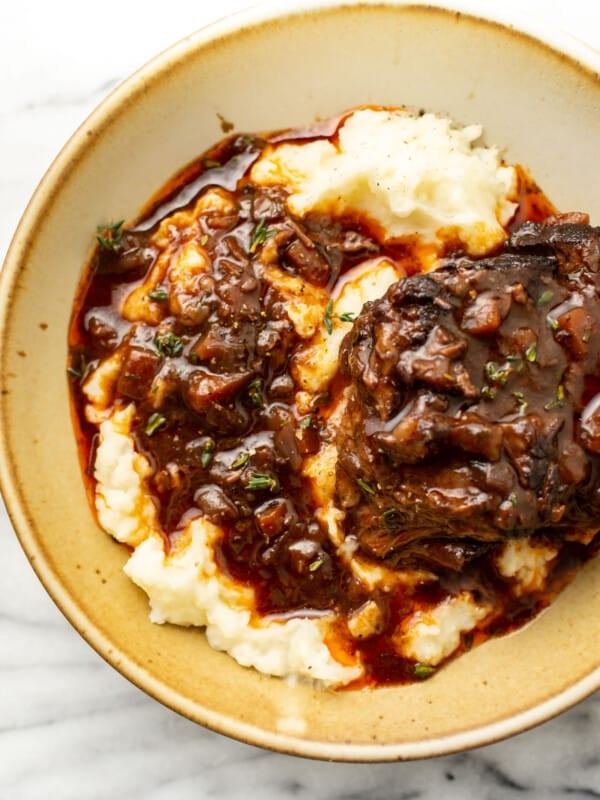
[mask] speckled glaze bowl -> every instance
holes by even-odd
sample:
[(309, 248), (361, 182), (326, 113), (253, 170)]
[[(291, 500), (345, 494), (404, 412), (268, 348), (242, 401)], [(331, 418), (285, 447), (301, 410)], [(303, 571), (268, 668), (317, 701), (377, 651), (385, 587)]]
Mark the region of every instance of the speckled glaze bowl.
[(418, 4), (356, 2), (306, 2), (263, 4), (203, 29), (165, 52), (119, 87), (72, 137), (41, 182), (16, 233), (1, 275), (0, 314), (2, 385), (0, 447), (0, 485), (23, 548), (44, 585), (71, 623), (108, 662), (156, 699), (205, 726), (247, 742), (298, 755), (350, 761), (384, 761), (433, 756), (484, 744), (526, 729), (566, 709), (600, 687), (600, 560), (589, 564), (546, 613), (518, 633), (494, 640), (458, 659), (431, 680), (415, 685), (357, 692), (330, 692), (286, 683), (238, 666), (229, 656), (209, 649), (202, 632), (149, 623), (146, 597), (122, 573), (127, 552), (97, 528), (85, 497), (70, 416), (66, 374), (67, 328), (75, 292), (99, 220), (133, 217), (170, 175), (222, 136), (221, 119), (230, 120), (239, 131), (260, 131), (297, 125), (364, 103), (405, 104), (445, 112), (461, 122), (482, 122), (488, 142), (505, 146), (507, 159), (526, 165), (559, 209), (587, 211), (600, 223), (600, 163), (597, 157), (600, 128), (600, 57), (568, 37), (513, 27), (501, 19), (482, 19), (475, 4), (459, 2), (450, 9)]

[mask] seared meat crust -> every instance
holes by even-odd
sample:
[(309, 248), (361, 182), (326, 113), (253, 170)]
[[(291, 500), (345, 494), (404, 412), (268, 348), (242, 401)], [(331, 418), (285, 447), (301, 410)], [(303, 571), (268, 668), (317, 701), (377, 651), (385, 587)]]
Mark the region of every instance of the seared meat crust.
[(434, 272), (405, 278), (393, 285), (382, 299), (366, 305), (342, 345), (340, 368), (350, 380), (347, 412), (338, 436), (338, 499), (347, 510), (348, 528), (358, 533), (362, 550), (397, 564), (436, 564), (458, 568), (495, 542), (535, 532), (562, 537), (600, 529), (600, 304), (600, 228), (590, 227), (582, 214), (556, 216), (543, 223), (526, 223), (513, 235), (500, 255), (482, 260), (457, 259)]

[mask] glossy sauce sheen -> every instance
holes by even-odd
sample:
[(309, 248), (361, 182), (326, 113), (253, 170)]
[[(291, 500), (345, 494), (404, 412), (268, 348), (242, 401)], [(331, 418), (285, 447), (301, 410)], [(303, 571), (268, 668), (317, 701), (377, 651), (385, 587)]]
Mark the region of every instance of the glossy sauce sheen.
[[(318, 399), (310, 415), (299, 416), (293, 401), (296, 388), (289, 372), (290, 359), (300, 341), (287, 316), (285, 300), (258, 276), (253, 245), (259, 227), (280, 230), (280, 267), (310, 283), (330, 289), (342, 273), (369, 256), (384, 255), (400, 261), (409, 275), (417, 269), (410, 245), (380, 246), (365, 221), (348, 219), (333, 221), (315, 214), (301, 221), (289, 218), (283, 189), (258, 189), (247, 181), (248, 171), (267, 141), (250, 135), (228, 138), (182, 171), (156, 196), (136, 225), (124, 230), (115, 249), (98, 247), (89, 265), (75, 309), (70, 332), (71, 385), (82, 460), (93, 493), (92, 466), (96, 428), (85, 422), (81, 382), (100, 361), (121, 347), (127, 351), (114, 402), (121, 405), (136, 402), (134, 434), (137, 447), (155, 468), (149, 485), (160, 512), (167, 550), (191, 516), (203, 514), (226, 531), (215, 552), (221, 570), (255, 589), (257, 613), (283, 618), (295, 615), (317, 616), (332, 609), (339, 615), (335, 638), (329, 643), (334, 653), (361, 653), (368, 685), (403, 683), (418, 678), (414, 662), (395, 655), (391, 636), (408, 614), (439, 602), (449, 593), (470, 588), (502, 609), (491, 628), (463, 637), (462, 651), (487, 637), (517, 627), (544, 607), (589, 553), (583, 545), (570, 544), (561, 570), (543, 594), (511, 600), (509, 582), (502, 580), (493, 567), (494, 545), (487, 549), (461, 573), (441, 568), (436, 571), (439, 580), (376, 596), (384, 618), (379, 632), (364, 639), (351, 638), (345, 620), (371, 596), (339, 559), (326, 533), (314, 517), (315, 503), (301, 469), (303, 459), (337, 436), (327, 419), (333, 398), (343, 389), (346, 380), (338, 374), (327, 395)], [(178, 210), (189, 208), (206, 188), (220, 187), (235, 198), (236, 213), (202, 220), (202, 235), (212, 265), (208, 275), (198, 280), (196, 299), (187, 297), (181, 314), (171, 314), (168, 300), (158, 300), (160, 325), (127, 322), (118, 310), (123, 299), (146, 279), (158, 255), (150, 240), (162, 219)], [(542, 220), (555, 210), (536, 186), (520, 172), (520, 200), (513, 227), (527, 219)], [(166, 391), (159, 409), (154, 405), (151, 388), (158, 375)], [(323, 134), (322, 128), (288, 135), (291, 141)], [(158, 410), (163, 421), (154, 430), (150, 422)], [(271, 141), (285, 140), (285, 134), (277, 134)], [(162, 291), (171, 292), (166, 278)]]

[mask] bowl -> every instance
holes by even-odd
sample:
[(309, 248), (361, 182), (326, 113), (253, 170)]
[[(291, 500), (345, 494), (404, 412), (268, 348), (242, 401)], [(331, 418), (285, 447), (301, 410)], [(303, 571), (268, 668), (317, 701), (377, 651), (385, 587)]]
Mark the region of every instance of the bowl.
[(246, 132), (293, 127), (361, 104), (410, 105), (445, 113), (461, 122), (482, 122), (488, 142), (504, 146), (507, 160), (523, 164), (561, 210), (585, 210), (600, 221), (597, 143), (600, 132), (600, 57), (571, 38), (513, 25), (498, 12), (477, 13), (480, 4), (457, 2), (451, 6), (396, 2), (303, 2), (263, 4), (203, 28), (156, 58), (115, 90), (70, 139), (38, 187), (16, 232), (1, 275), (0, 310), (2, 379), (0, 445), (0, 484), (13, 524), (32, 566), (58, 606), (83, 637), (115, 668), (159, 701), (200, 724), (246, 742), (297, 755), (344, 761), (385, 761), (435, 756), (489, 743), (540, 723), (586, 697), (600, 686), (600, 560), (589, 563), (546, 612), (515, 634), (492, 640), (450, 664), (431, 680), (412, 685), (344, 693), (291, 684), (241, 667), (228, 656), (211, 649), (200, 631), (150, 624), (146, 597), (122, 573), (128, 552), (98, 529), (88, 506), (71, 421), (66, 377), (67, 331), (72, 305), (98, 220), (135, 217), (148, 199), (174, 172), (222, 137), (223, 119)]

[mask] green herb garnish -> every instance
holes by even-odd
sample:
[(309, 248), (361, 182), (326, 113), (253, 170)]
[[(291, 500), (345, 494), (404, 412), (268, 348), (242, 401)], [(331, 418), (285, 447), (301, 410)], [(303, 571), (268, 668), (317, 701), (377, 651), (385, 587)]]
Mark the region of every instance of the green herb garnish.
[(559, 323), (557, 319), (548, 315), (546, 317), (546, 321), (550, 329), (555, 330), (556, 330), (560, 327)]
[(203, 445), (201, 453), (201, 465), (205, 470), (209, 465), (213, 456), (214, 445), (213, 441), (209, 439)]
[(123, 233), (122, 227), (125, 220), (120, 220), (120, 221), (103, 226), (98, 226), (97, 231), (96, 238), (101, 247), (106, 250), (116, 251), (122, 239)]
[(512, 392), (512, 396), (516, 399), (519, 404), (520, 408), (520, 412), (523, 416), (525, 414), (528, 406), (528, 402), (526, 401), (523, 393), (519, 391)]
[(204, 246), (208, 243), (209, 239), (209, 235), (205, 234), (200, 238), (200, 243), (203, 247)]
[(333, 300), (330, 300), (325, 309), (323, 322), (328, 335), (331, 335), (333, 331), (333, 320), (334, 318), (346, 323), (352, 323), (356, 318), (356, 313), (350, 311), (340, 313), (342, 314), (333, 313)]
[(159, 301), (163, 301), (167, 300), (169, 296), (167, 291), (164, 289), (158, 289), (151, 291), (148, 295), (151, 299)]
[(166, 419), (161, 413), (155, 412), (149, 418), (145, 427), (145, 434), (149, 437), (153, 435), (160, 427), (166, 423)]
[(429, 665), (417, 663), (414, 667), (413, 673), (415, 678), (422, 680), (427, 678), (431, 676), (435, 671), (434, 667)]
[(502, 369), (494, 362), (487, 362), (485, 365), (485, 373), (489, 383), (505, 385), (507, 383), (510, 372), (510, 368), (506, 369)]
[(242, 467), (248, 462), (249, 458), (249, 453), (242, 451), (232, 463), (231, 465), (231, 469), (237, 469)]
[(491, 400), (495, 399), (496, 395), (496, 391), (493, 387), (487, 386), (482, 387), (481, 392), (481, 396), (486, 399)]
[(325, 328), (328, 334), (331, 335), (333, 331), (332, 313), (333, 311), (333, 300), (330, 300), (327, 305), (325, 309), (324, 316), (323, 320)]
[(528, 362), (533, 363), (536, 361), (537, 355), (537, 344), (534, 340), (529, 346), (525, 352), (525, 357)]
[(523, 370), (523, 361), (521, 357), (516, 355), (506, 355), (506, 361), (514, 365), (514, 368), (518, 374)]
[(399, 524), (399, 515), (397, 509), (391, 508), (382, 513), (382, 519), (383, 527), (389, 530), (394, 530), (398, 528)]
[(254, 231), (251, 238), (249, 248), (249, 253), (254, 253), (258, 247), (266, 242), (266, 240), (274, 235), (275, 231), (266, 228), (266, 217), (262, 217), (259, 222)]
[(179, 337), (172, 333), (169, 333), (162, 336), (157, 336), (155, 339), (155, 346), (157, 350), (161, 355), (166, 356), (176, 357), (180, 355), (183, 349), (183, 343)]
[(323, 557), (319, 557), (310, 563), (308, 568), (309, 572), (313, 573), (315, 572), (323, 566), (324, 562)]
[(188, 359), (193, 365), (197, 365), (200, 363), (200, 359), (197, 353), (193, 351), (188, 354)]
[(509, 499), (511, 503), (514, 507), (516, 507), (518, 503), (518, 499), (516, 494), (514, 492), (510, 494)]
[(246, 453), (243, 449), (242, 451), (231, 465), (231, 469), (238, 469), (248, 463), (248, 459), (250, 458), (250, 453)]
[(370, 483), (359, 477), (356, 481), (357, 485), (366, 493), (370, 495), (375, 495), (376, 491)]
[(537, 300), (536, 304), (538, 307), (545, 305), (551, 301), (554, 295), (553, 291), (548, 289), (541, 294)]
[(550, 411), (562, 407), (565, 397), (565, 391), (564, 386), (561, 382), (557, 387), (556, 395), (556, 399), (547, 403), (544, 407), (545, 410)]
[(307, 429), (311, 427), (312, 425), (313, 420), (312, 419), (312, 415), (308, 415), (301, 419), (299, 424), (301, 429)]
[(204, 168), (209, 169), (215, 168), (219, 168), (223, 165), (219, 161), (212, 159), (204, 159), (203, 164)]
[(545, 411), (551, 411), (559, 408), (562, 407), (562, 402), (557, 399), (551, 401), (544, 406)]
[(246, 488), (251, 491), (272, 490), (277, 486), (277, 482), (272, 476), (265, 474), (254, 472), (250, 475)]
[(262, 382), (260, 379), (256, 379), (249, 384), (248, 389), (248, 394), (251, 401), (256, 407), (260, 408), (264, 408), (265, 404), (262, 392)]

